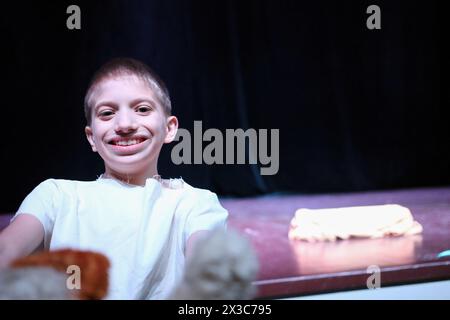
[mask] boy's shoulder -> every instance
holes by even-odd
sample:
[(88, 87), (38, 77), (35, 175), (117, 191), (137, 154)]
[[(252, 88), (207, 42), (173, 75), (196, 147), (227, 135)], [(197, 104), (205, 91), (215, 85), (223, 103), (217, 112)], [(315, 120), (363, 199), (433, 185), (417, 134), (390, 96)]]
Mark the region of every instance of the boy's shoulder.
[(40, 185), (44, 184), (47, 185), (51, 185), (51, 184), (59, 186), (65, 186), (84, 185), (91, 185), (95, 183), (96, 181), (97, 180), (88, 181), (74, 180), (55, 178), (48, 178), (40, 183)]
[(171, 202), (176, 202), (178, 210), (177, 210), (182, 216), (186, 216), (192, 214), (196, 215), (201, 214), (208, 213), (208, 212), (217, 214), (218, 213), (226, 217), (227, 215), (226, 211), (221, 204), (217, 195), (213, 192), (207, 189), (198, 188), (191, 185), (189, 183), (183, 182), (183, 185), (178, 194), (178, 197), (171, 197), (170, 192), (168, 195), (170, 196), (165, 199), (170, 199)]
[(178, 186), (172, 189), (180, 190), (183, 195), (187, 198), (197, 201), (207, 198), (215, 198), (217, 197), (215, 193), (207, 189), (192, 186), (192, 185), (181, 179), (169, 179), (172, 180), (177, 180), (176, 184)]
[(38, 184), (37, 188), (42, 189), (50, 191), (52, 190), (57, 191), (74, 191), (80, 188), (87, 187), (94, 187), (97, 181), (85, 181), (75, 180), (63, 179), (49, 178)]

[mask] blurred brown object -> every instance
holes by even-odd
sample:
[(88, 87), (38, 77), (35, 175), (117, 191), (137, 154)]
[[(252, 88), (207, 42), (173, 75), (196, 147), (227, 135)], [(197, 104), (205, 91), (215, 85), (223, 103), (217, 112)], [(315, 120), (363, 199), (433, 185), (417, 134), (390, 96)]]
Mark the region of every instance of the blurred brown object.
[(309, 242), (322, 241), (334, 241), (339, 239), (360, 238), (380, 238), (388, 236), (397, 236), (418, 234), (422, 232), (423, 228), (413, 217), (409, 209), (400, 205), (393, 204), (389, 205), (361, 206), (325, 209), (298, 209), (290, 223), (289, 238), (293, 240), (304, 240)]
[(81, 288), (77, 290), (75, 296), (80, 299), (102, 299), (107, 295), (108, 289), (108, 270), (110, 266), (108, 258), (102, 254), (94, 252), (66, 249), (50, 251), (31, 255), (30, 256), (18, 259), (12, 262), (11, 268), (38, 267), (51, 267), (58, 271), (65, 273), (68, 272), (69, 266), (78, 266), (81, 272)]

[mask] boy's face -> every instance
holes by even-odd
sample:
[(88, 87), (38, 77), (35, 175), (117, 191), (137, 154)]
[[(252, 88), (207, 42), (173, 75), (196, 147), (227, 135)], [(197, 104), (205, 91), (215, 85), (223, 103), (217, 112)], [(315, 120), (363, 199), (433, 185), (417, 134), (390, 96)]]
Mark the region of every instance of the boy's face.
[(123, 174), (157, 174), (156, 168), (159, 153), (163, 144), (171, 142), (174, 138), (178, 127), (177, 117), (166, 115), (160, 103), (149, 86), (137, 77), (124, 75), (120, 77), (107, 79), (98, 84), (91, 97), (93, 106), (91, 111), (92, 119), (91, 125), (85, 128), (86, 135), (93, 151), (98, 152), (105, 162), (105, 171)]

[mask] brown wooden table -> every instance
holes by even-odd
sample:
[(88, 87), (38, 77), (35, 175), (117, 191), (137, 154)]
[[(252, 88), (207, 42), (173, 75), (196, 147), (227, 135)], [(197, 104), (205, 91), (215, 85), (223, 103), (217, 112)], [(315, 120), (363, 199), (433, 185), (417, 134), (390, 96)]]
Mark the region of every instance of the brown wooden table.
[[(368, 267), (372, 265), (379, 266), (381, 273), (381, 287), (450, 279), (450, 258), (436, 258), (439, 253), (450, 248), (450, 188), (405, 190), (331, 195), (276, 196), (248, 199), (222, 199), (222, 204), (230, 211), (230, 226), (243, 232), (250, 240), (259, 256), (260, 264), (257, 285), (259, 290), (258, 298), (271, 298), (297, 296), (355, 289), (367, 287), (367, 279), (373, 273), (368, 273)], [(388, 204), (395, 203), (408, 207), (417, 221), (423, 225), (424, 230), (421, 235), (376, 239), (356, 239), (333, 242), (309, 243), (301, 241), (290, 241), (287, 235), (290, 222), (297, 208), (327, 208), (366, 205)]]

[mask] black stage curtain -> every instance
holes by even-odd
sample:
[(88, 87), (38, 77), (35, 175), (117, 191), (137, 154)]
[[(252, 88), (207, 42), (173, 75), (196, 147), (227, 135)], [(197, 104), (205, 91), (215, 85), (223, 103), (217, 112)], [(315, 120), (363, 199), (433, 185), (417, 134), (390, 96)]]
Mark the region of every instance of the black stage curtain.
[[(170, 89), (174, 113), (179, 118), (181, 127), (192, 130), (195, 120), (202, 120), (203, 129), (280, 129), (279, 172), (271, 176), (260, 176), (260, 165), (174, 165), (169, 157), (173, 144), (164, 147), (158, 164), (162, 177), (181, 177), (194, 186), (211, 189), (221, 195), (245, 196), (289, 192), (316, 193), (448, 185), (450, 181), (450, 159), (448, 113), (449, 102), (448, 55), (444, 50), (449, 38), (447, 9), (442, 1), (279, 1), (257, 0), (235, 1), (160, 1), (17, 1), (1, 4), (2, 67), (2, 120), (3, 136), (0, 149), (2, 198), (0, 211), (15, 211), (25, 196), (39, 183), (48, 178), (92, 180), (102, 173), (103, 164), (99, 156), (91, 152), (84, 135), (83, 96), (92, 73), (110, 57), (127, 56), (143, 60), (159, 73)], [(376, 3), (381, 9), (381, 30), (368, 30), (366, 7)], [(68, 30), (66, 8), (73, 3), (81, 8), (81, 30)]]

